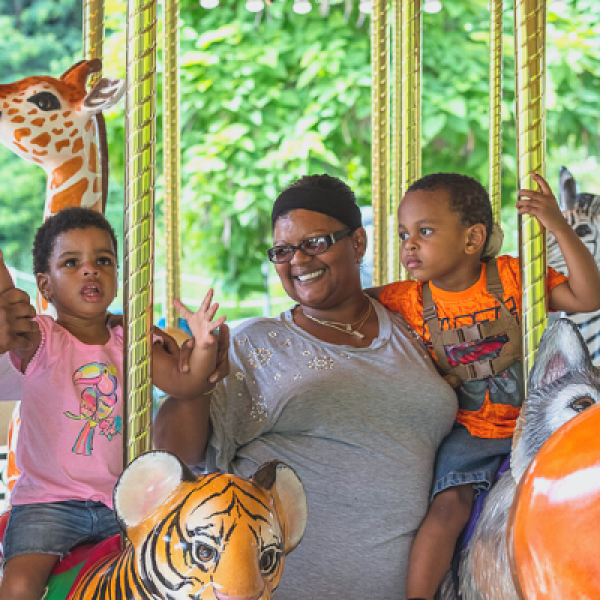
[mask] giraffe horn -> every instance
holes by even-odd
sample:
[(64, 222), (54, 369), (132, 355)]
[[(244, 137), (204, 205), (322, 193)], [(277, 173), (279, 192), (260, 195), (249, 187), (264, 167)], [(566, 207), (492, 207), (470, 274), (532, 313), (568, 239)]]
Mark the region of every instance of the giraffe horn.
[(82, 60), (71, 67), (62, 75), (60, 79), (80, 89), (85, 89), (85, 84), (90, 74), (100, 72), (102, 67), (101, 59), (96, 58), (89, 60)]

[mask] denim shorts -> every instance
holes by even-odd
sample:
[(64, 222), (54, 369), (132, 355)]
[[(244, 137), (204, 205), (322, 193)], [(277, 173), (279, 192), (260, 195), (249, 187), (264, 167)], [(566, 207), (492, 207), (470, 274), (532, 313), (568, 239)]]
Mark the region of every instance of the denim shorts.
[(501, 464), (511, 450), (512, 437), (499, 439), (491, 438), (479, 438), (472, 436), (462, 424), (455, 422), (453, 428), (443, 441), (438, 450), (435, 467), (434, 484), (431, 497), (448, 488), (466, 484), (472, 484), (475, 490), (476, 495), (490, 488), (496, 479), (496, 474)]
[(40, 503), (12, 506), (3, 542), (3, 555), (5, 561), (17, 555), (35, 553), (59, 555), (61, 559), (74, 547), (81, 543), (96, 543), (121, 532), (114, 511), (102, 503), (90, 500), (88, 501), (67, 501), (48, 503)]

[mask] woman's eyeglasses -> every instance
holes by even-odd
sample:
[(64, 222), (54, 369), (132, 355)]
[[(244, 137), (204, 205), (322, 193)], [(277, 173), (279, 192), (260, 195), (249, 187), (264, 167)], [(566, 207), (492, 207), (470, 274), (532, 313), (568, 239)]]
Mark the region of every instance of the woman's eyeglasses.
[(291, 261), (296, 251), (299, 250), (308, 256), (312, 256), (321, 254), (328, 250), (332, 245), (350, 234), (352, 230), (349, 227), (331, 234), (318, 236), (309, 238), (303, 241), (298, 246), (290, 245), (275, 246), (267, 250), (267, 254), (270, 261), (274, 263), (285, 263)]

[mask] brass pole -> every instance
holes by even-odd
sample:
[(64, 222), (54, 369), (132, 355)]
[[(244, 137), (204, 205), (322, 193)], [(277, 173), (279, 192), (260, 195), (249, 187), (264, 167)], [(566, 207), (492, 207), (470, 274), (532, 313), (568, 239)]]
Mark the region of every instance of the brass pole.
[[(401, 86), (402, 104), (402, 160), (401, 183), (401, 196), (402, 198), (407, 188), (421, 176), (421, 84), (422, 54), (422, 16), (420, 0), (403, 0), (402, 5), (402, 82)], [(400, 264), (401, 268), (397, 274), (397, 279), (406, 279), (407, 275), (405, 270)], [(394, 228), (397, 232), (397, 215)]]
[(490, 118), (489, 141), (489, 193), (495, 222), (501, 223), (501, 215), (502, 133), (502, 78), (503, 68), (502, 61), (503, 57), (502, 46), (502, 27), (503, 21), (502, 0), (490, 0)]
[(127, 58), (125, 196), (124, 242), (125, 358), (124, 362), (126, 410), (124, 421), (126, 425), (124, 460), (125, 465), (151, 447), (150, 427), (152, 414), (151, 343), (153, 288), (153, 257), (154, 206), (156, 114), (156, 0), (127, 0)]
[(391, 73), (390, 100), (391, 122), (390, 133), (391, 137), (390, 144), (390, 190), (392, 227), (390, 227), (392, 260), (391, 267), (393, 280), (401, 279), (402, 267), (400, 260), (399, 244), (397, 234), (397, 210), (402, 197), (401, 175), (402, 171), (402, 67), (402, 0), (392, 0), (392, 24), (390, 33), (391, 41)]
[[(103, 0), (84, 0), (83, 5), (83, 54), (87, 60), (97, 58), (103, 60), (104, 24), (104, 4)], [(91, 88), (101, 77), (101, 72), (91, 74), (89, 81)]]
[(387, 0), (373, 0), (371, 19), (371, 58), (372, 80), (372, 193), (374, 236), (373, 251), (373, 285), (381, 285), (388, 282), (388, 225), (389, 207), (388, 184), (388, 62), (387, 39)]
[(179, 0), (164, 0), (163, 22), (163, 142), (165, 185), (166, 255), (166, 307), (162, 308), (166, 315), (166, 323), (168, 327), (177, 327), (177, 315), (172, 300), (181, 297), (181, 276), (180, 215), (180, 157), (179, 92), (179, 17), (180, 11)]
[[(545, 41), (546, 9), (545, 0), (515, 0), (514, 8), (515, 22), (517, 135), (518, 179), (520, 188), (535, 189), (535, 183), (530, 176), (534, 172), (544, 175), (545, 146), (545, 112), (544, 103), (545, 81)], [(535, 218), (528, 215), (519, 218), (520, 248), (523, 299), (522, 312), (523, 356), (524, 377), (526, 381), (534, 360), (536, 351), (547, 321), (545, 290), (546, 286), (545, 233)]]

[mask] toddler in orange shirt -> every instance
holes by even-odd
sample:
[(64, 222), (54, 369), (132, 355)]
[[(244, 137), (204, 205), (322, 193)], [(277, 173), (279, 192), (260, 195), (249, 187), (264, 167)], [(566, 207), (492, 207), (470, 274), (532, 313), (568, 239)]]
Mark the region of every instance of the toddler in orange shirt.
[[(414, 541), (409, 562), (406, 596), (408, 600), (431, 600), (450, 565), (458, 537), (468, 520), (476, 494), (490, 487), (500, 464), (510, 451), (512, 436), (524, 394), (520, 343), (521, 281), (519, 259), (507, 255), (494, 258), (501, 245), (502, 231), (494, 224), (490, 200), (485, 188), (471, 177), (452, 173), (438, 173), (422, 177), (408, 188), (398, 210), (398, 231), (401, 242), (401, 261), (413, 280), (397, 282), (368, 291), (387, 308), (401, 314), (425, 342), (446, 379), (457, 389), (459, 410), (454, 428), (441, 445), (437, 455), (431, 505)], [(588, 312), (600, 309), (600, 273), (594, 259), (565, 219), (547, 182), (541, 176), (533, 174), (539, 190), (519, 190), (518, 213), (533, 215), (555, 237), (562, 252), (569, 272), (568, 278), (552, 269), (548, 270), (546, 285), (551, 311)]]

